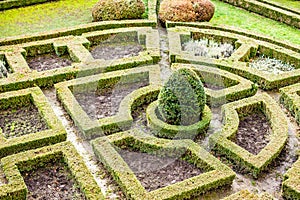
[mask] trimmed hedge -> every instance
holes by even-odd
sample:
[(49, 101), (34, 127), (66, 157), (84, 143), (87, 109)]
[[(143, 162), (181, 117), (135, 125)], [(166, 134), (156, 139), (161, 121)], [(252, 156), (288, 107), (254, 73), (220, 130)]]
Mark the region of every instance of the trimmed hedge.
[[(141, 28), (137, 27), (135, 28), (131, 28), (115, 29), (88, 33), (83, 36), (71, 36), (21, 44), (22, 45), (0, 47), (0, 56), (5, 57), (9, 66), (14, 72), (6, 78), (0, 79), (0, 92), (15, 90), (36, 86), (45, 87), (49, 87), (58, 82), (95, 74), (100, 73), (136, 67), (140, 65), (152, 64), (158, 62), (160, 57), (159, 53), (158, 32), (148, 27)], [(98, 60), (93, 58), (88, 50), (90, 46), (90, 40), (94, 42), (115, 34), (120, 32), (123, 33), (134, 33), (138, 35), (140, 43), (145, 45), (146, 49), (137, 56), (112, 60)], [(26, 56), (33, 56), (54, 52), (58, 55), (62, 55), (68, 52), (74, 62), (71, 66), (38, 72), (29, 68), (25, 59)]]
[(291, 113), (296, 119), (299, 125), (300, 123), (300, 95), (299, 97), (300, 91), (300, 83), (286, 87), (280, 89), (281, 96), (280, 97), (280, 101)]
[[(286, 144), (288, 137), (288, 127), (287, 120), (279, 105), (271, 97), (266, 94), (258, 94), (258, 95), (224, 105), (222, 108), (222, 112), (225, 119), (225, 124), (220, 132), (214, 133), (210, 138), (210, 142), (212, 146), (216, 151), (237, 163), (251, 173), (256, 179), (262, 171), (266, 169), (271, 162), (278, 156)], [(260, 110), (264, 113), (269, 121), (272, 131), (270, 137), (270, 142), (256, 155), (249, 152), (232, 141), (231, 142), (238, 130), (239, 122), (239, 115), (244, 116), (253, 112), (256, 110)]]
[(209, 126), (212, 116), (212, 114), (208, 106), (205, 105), (202, 115), (202, 117), (200, 121), (193, 124), (184, 126), (182, 125), (172, 125), (165, 122), (158, 117), (158, 101), (154, 101), (154, 102), (150, 104), (147, 108), (146, 113), (148, 126), (153, 130), (154, 130), (154, 134), (159, 137), (171, 139), (194, 139), (197, 135), (201, 134), (205, 134)]
[(283, 195), (286, 199), (300, 200), (300, 157), (297, 162), (293, 164), (292, 168), (289, 169), (284, 176), (284, 180), (282, 185)]
[[(171, 62), (199, 64), (221, 69), (228, 71), (246, 78), (258, 84), (260, 88), (267, 90), (274, 89), (296, 83), (300, 81), (300, 70), (298, 67), (300, 64), (300, 47), (293, 45), (283, 44), (279, 42), (272, 42), (271, 39), (265, 38), (255, 37), (246, 33), (242, 33), (235, 31), (232, 32), (222, 28), (214, 27), (218, 30), (211, 29), (207, 29), (208, 27), (204, 26), (199, 28), (194, 24), (182, 23), (182, 25), (195, 26), (198, 28), (191, 27), (177, 27), (168, 29), (170, 49), (170, 56)], [(224, 42), (234, 42), (237, 49), (228, 59), (211, 59), (203, 57), (195, 56), (182, 50), (181, 43), (191, 38), (195, 39), (206, 38), (212, 38), (217, 41)], [(288, 72), (284, 72), (281, 74), (269, 74), (250, 67), (248, 62), (250, 58), (255, 58), (257, 51), (271, 57), (285, 61), (295, 65), (296, 69)], [(263, 40), (256, 40), (261, 39)], [(271, 44), (276, 43), (278, 44)]]
[[(106, 137), (102, 137), (92, 141), (93, 150), (98, 158), (110, 172), (122, 189), (128, 199), (134, 199), (138, 200), (142, 199), (146, 200), (155, 199), (159, 200), (170, 199), (187, 199), (210, 190), (226, 185), (231, 184), (235, 177), (235, 173), (230, 168), (223, 164), (209, 153), (191, 140), (173, 140), (159, 139), (145, 134), (136, 129), (129, 130), (131, 131), (122, 132)], [(149, 192), (148, 193), (138, 180), (132, 171), (113, 147), (115, 145), (122, 147), (126, 146), (127, 147), (142, 152), (144, 152), (158, 156), (175, 156), (192, 164), (199, 168), (203, 169), (205, 172), (202, 174), (168, 186)]]
[(35, 4), (46, 3), (44, 2), (58, 1), (56, 0), (1, 0), (0, 3), (0, 11), (1, 11), (14, 8), (22, 7), (31, 5)]
[(223, 199), (221, 200), (273, 200), (273, 198), (270, 194), (266, 193), (262, 193), (261, 195), (254, 194), (250, 192), (247, 190), (242, 190), (238, 192)]
[(285, 24), (296, 27), (296, 28), (300, 28), (300, 12), (295, 9), (296, 10), (291, 10), (290, 8), (282, 7), (284, 6), (279, 6), (273, 3), (262, 0), (237, 0), (239, 1), (233, 0), (221, 0), (232, 5), (240, 7), (247, 10), (261, 15), (274, 20), (285, 23)]
[(32, 102), (36, 106), (40, 114), (46, 122), (48, 129), (46, 130), (17, 137), (9, 139), (6, 139), (2, 133), (1, 127), (0, 130), (0, 158), (23, 151), (61, 142), (66, 140), (67, 135), (65, 130), (60, 120), (56, 116), (55, 114), (43, 93), (39, 88), (35, 87), (22, 90), (4, 93), (0, 94), (0, 109), (5, 110), (9, 108), (14, 108), (17, 106), (25, 106)]
[[(131, 111), (136, 109), (140, 104), (149, 103), (155, 99), (156, 99), (160, 89), (160, 70), (158, 65), (151, 65), (153, 66), (148, 66), (124, 70), (91, 76), (68, 81), (56, 84), (55, 86), (58, 97), (78, 128), (83, 133), (85, 138), (89, 139), (114, 133), (123, 130), (127, 130), (131, 126), (133, 119), (131, 115)], [(113, 116), (95, 120), (90, 119), (89, 117), (81, 107), (73, 95), (72, 90), (83, 91), (97, 87), (101, 89), (112, 83), (116, 82), (122, 78), (122, 80), (126, 80), (128, 83), (132, 82), (136, 82), (146, 77), (149, 79), (149, 86), (141, 88), (133, 92), (124, 98), (121, 103), (117, 114)]]
[(70, 142), (65, 142), (41, 148), (24, 152), (6, 157), (1, 159), (1, 165), (4, 173), (9, 183), (0, 186), (0, 200), (19, 199), (26, 199), (28, 191), (22, 176), (20, 172), (26, 171), (30, 171), (43, 166), (47, 163), (58, 160), (62, 160), (66, 164), (75, 180), (79, 185), (80, 189), (83, 193), (87, 199), (96, 200), (104, 199), (100, 189), (84, 163), (82, 159), (74, 147)]
[(223, 104), (241, 99), (251, 96), (255, 94), (257, 90), (257, 86), (253, 82), (231, 73), (220, 69), (212, 68), (208, 66), (202, 65), (191, 64), (173, 63), (171, 67), (173, 71), (182, 68), (187, 68), (191, 69), (197, 73), (203, 83), (208, 83), (213, 85), (225, 87), (223, 89), (217, 90), (210, 89), (205, 87), (206, 100), (208, 105), (215, 107), (219, 106)]

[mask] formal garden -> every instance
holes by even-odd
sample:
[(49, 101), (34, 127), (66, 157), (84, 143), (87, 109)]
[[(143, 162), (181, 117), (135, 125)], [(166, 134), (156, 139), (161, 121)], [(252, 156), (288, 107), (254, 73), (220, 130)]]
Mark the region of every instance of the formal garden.
[(168, 199), (239, 200), (300, 199), (300, 0), (294, 0), (59, 0), (0, 0), (0, 199), (94, 200), (107, 199), (161, 200)]

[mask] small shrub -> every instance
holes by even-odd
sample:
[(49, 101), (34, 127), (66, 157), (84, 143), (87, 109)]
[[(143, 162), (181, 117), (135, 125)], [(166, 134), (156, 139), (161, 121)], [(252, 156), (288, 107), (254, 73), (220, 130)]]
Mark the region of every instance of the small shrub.
[(194, 71), (187, 69), (179, 69), (173, 73), (165, 84), (162, 88), (158, 97), (158, 110), (161, 117), (165, 122), (174, 125), (190, 125), (195, 123), (201, 120), (203, 110), (206, 102), (206, 98), (204, 90), (203, 85), (200, 79)]
[(142, 16), (145, 11), (145, 6), (142, 0), (101, 0), (93, 7), (92, 11), (93, 21), (117, 20), (128, 19), (137, 19), (142, 18)]
[(213, 17), (215, 9), (214, 5), (208, 0), (163, 0), (163, 1), (160, 6), (159, 15), (159, 19), (164, 23), (167, 21), (165, 20), (174, 21), (193, 22), (200, 21), (200, 22), (204, 21), (208, 21)]

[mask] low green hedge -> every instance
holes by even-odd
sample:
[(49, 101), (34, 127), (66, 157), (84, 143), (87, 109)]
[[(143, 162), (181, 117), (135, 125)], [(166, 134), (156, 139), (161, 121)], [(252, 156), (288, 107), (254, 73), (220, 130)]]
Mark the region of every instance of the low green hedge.
[[(298, 67), (300, 63), (300, 55), (298, 46), (292, 47), (288, 46), (282, 47), (266, 41), (259, 40), (227, 31), (202, 28), (204, 29), (189, 27), (175, 27), (175, 28), (168, 28), (170, 49), (170, 58), (172, 62), (185, 63), (199, 64), (221, 69), (228, 71), (246, 78), (258, 84), (262, 89), (269, 90), (278, 88), (299, 82), (300, 80), (300, 70)], [(235, 41), (236, 51), (229, 58), (223, 59), (212, 59), (203, 57), (195, 56), (190, 53), (183, 51), (180, 44), (185, 41), (187, 37), (196, 39), (203, 38), (213, 38), (218, 41), (224, 42), (225, 41)], [(256, 56), (257, 51), (266, 55), (295, 65), (296, 69), (292, 71), (284, 72), (280, 74), (272, 74), (260, 71), (249, 67), (249, 59)]]
[[(225, 119), (224, 123), (225, 123), (221, 131), (213, 134), (210, 138), (210, 142), (212, 146), (216, 151), (237, 163), (243, 168), (251, 172), (256, 179), (262, 171), (266, 169), (271, 162), (278, 156), (286, 144), (288, 137), (288, 125), (287, 120), (279, 105), (269, 96), (266, 94), (259, 94), (257, 95), (224, 105), (222, 108), (222, 112)], [(239, 115), (246, 115), (258, 109), (264, 113), (269, 121), (272, 131), (270, 137), (270, 142), (256, 155), (249, 152), (232, 141), (231, 142), (238, 130), (239, 122)]]
[[(190, 27), (183, 27), (177, 26), (176, 28), (168, 28), (170, 49), (170, 56), (171, 62), (199, 64), (221, 69), (228, 71), (246, 78), (258, 84), (263, 89), (268, 90), (275, 89), (292, 84), (296, 83), (300, 81), (300, 70), (298, 67), (300, 64), (300, 47), (294, 45), (284, 44), (274, 41), (268, 38), (264, 38), (256, 37), (246, 33), (236, 31), (232, 32), (224, 28), (212, 27), (214, 29), (208, 29), (205, 25), (198, 27), (194, 24), (184, 23), (182, 25), (197, 27), (198, 28)], [(237, 48), (235, 52), (229, 58), (223, 59), (212, 59), (203, 57), (195, 56), (190, 53), (183, 51), (180, 44), (188, 39), (185, 38), (191, 38), (195, 39), (204, 38), (213, 38), (214, 40), (222, 42), (227, 41), (235, 41), (234, 43)], [(296, 69), (292, 71), (284, 72), (280, 74), (270, 74), (250, 67), (248, 62), (250, 58), (255, 58), (257, 51), (259, 51), (267, 56), (276, 58), (295, 65)]]
[(146, 113), (148, 125), (153, 131), (154, 129), (154, 134), (159, 137), (171, 139), (194, 139), (197, 135), (201, 134), (205, 134), (209, 126), (212, 117), (212, 113), (207, 105), (205, 105), (203, 112), (201, 121), (198, 122), (191, 125), (184, 126), (178, 125), (173, 125), (166, 123), (158, 117), (158, 101), (154, 101), (154, 102), (150, 104), (147, 108)]
[(299, 125), (300, 123), (300, 98), (299, 94), (300, 90), (300, 85), (299, 83), (297, 84), (286, 87), (280, 89), (281, 96), (280, 97), (280, 101), (291, 113), (296, 119)]
[(292, 168), (289, 169), (284, 176), (284, 180), (282, 185), (283, 195), (286, 199), (300, 200), (300, 157), (297, 162), (293, 164)]
[(43, 166), (47, 163), (53, 161), (62, 159), (69, 169), (72, 175), (76, 181), (79, 185), (80, 189), (83, 193), (87, 199), (95, 200), (104, 199), (100, 189), (84, 163), (82, 159), (74, 147), (70, 142), (65, 142), (41, 148), (24, 152), (6, 157), (1, 159), (1, 165), (4, 173), (9, 184), (0, 185), (0, 200), (17, 199), (26, 199), (27, 194), (28, 190), (22, 177), (21, 172), (26, 171), (30, 171)]
[(219, 90), (215, 90), (207, 88), (205, 88), (205, 92), (206, 96), (207, 104), (214, 107), (219, 106), (223, 104), (241, 99), (251, 96), (255, 94), (257, 90), (257, 86), (252, 82), (248, 80), (236, 75), (220, 69), (213, 69), (210, 67), (202, 65), (191, 64), (173, 63), (171, 67), (173, 71), (180, 68), (187, 68), (191, 69), (197, 73), (201, 79), (202, 83), (209, 83), (215, 85), (223, 86), (224, 88)]
[[(56, 84), (55, 87), (57, 91), (57, 95), (65, 108), (77, 126), (84, 135), (85, 138), (89, 139), (114, 133), (122, 130), (126, 130), (131, 126), (133, 119), (131, 115), (131, 111), (137, 109), (135, 108), (144, 103), (149, 103), (155, 99), (156, 99), (160, 89), (160, 70), (158, 65), (147, 66), (107, 73), (76, 79)], [(141, 88), (133, 92), (124, 98), (120, 104), (118, 112), (116, 115), (110, 117), (102, 118), (98, 120), (92, 120), (81, 107), (73, 95), (72, 90), (73, 89), (84, 91), (86, 89), (91, 88), (95, 88), (96, 84), (100, 88), (105, 88), (107, 84), (117, 81), (121, 79), (130, 82), (137, 82), (142, 77), (148, 77), (149, 82), (149, 86)]]
[[(58, 82), (95, 74), (110, 71), (132, 68), (142, 65), (157, 63), (160, 57), (159, 52), (159, 42), (157, 30), (154, 30), (149, 27), (136, 27), (132, 28), (115, 29), (85, 33), (84, 36), (71, 36), (33, 42), (25, 43), (13, 46), (6, 46), (0, 47), (0, 57), (4, 57), (10, 67), (14, 72), (8, 76), (9, 77), (0, 79), (0, 92), (15, 90), (36, 86), (45, 87), (49, 87)], [(138, 56), (113, 60), (94, 59), (88, 50), (91, 42), (88, 39), (92, 41), (98, 40), (117, 33), (129, 33), (127, 32), (137, 34), (139, 38), (139, 42), (145, 45), (145, 50), (141, 52)], [(74, 62), (71, 66), (44, 71), (39, 72), (35, 70), (31, 70), (25, 60), (26, 56), (36, 56), (40, 54), (50, 53), (54, 52), (58, 55), (69, 54)]]
[(242, 190), (238, 192), (227, 197), (221, 200), (273, 200), (273, 198), (270, 194), (266, 193), (263, 193), (259, 195), (252, 193), (247, 190)]
[[(231, 184), (235, 177), (235, 173), (230, 168), (223, 164), (209, 153), (191, 140), (173, 140), (159, 139), (145, 134), (136, 129), (132, 129), (132, 130), (111, 135), (107, 137), (102, 137), (91, 141), (92, 146), (95, 153), (98, 158), (110, 172), (122, 189), (128, 199), (134, 199), (138, 200), (142, 199), (146, 200), (155, 199), (159, 200), (170, 199), (187, 199), (210, 190), (226, 185)], [(205, 171), (204, 173), (199, 175), (174, 184), (149, 192), (148, 193), (138, 180), (132, 171), (115, 149), (114, 145), (121, 147), (127, 146), (126, 147), (158, 156), (179, 156), (179, 158), (188, 162)]]
[(32, 103), (37, 107), (40, 114), (46, 122), (48, 129), (43, 131), (38, 132), (9, 139), (6, 139), (2, 133), (1, 127), (0, 130), (0, 158), (16, 153), (27, 150), (37, 148), (48, 145), (61, 142), (66, 140), (66, 132), (61, 122), (57, 117), (51, 107), (49, 103), (43, 93), (38, 87), (31, 88), (10, 92), (0, 94), (0, 109), (5, 110), (9, 108), (13, 108), (16, 106), (27, 105), (30, 103)]
[(1, 0), (0, 3), (0, 11), (1, 11), (14, 8), (22, 7), (31, 5), (36, 4), (48, 2), (55, 1), (57, 0)]
[(221, 0), (232, 5), (240, 7), (247, 10), (264, 16), (268, 18), (276, 20), (295, 27), (300, 29), (300, 12), (298, 11), (287, 8), (273, 4), (270, 2), (268, 2), (260, 0), (237, 0), (239, 1), (233, 0)]
[(203, 29), (209, 32), (210, 32), (210, 30), (222, 32), (227, 32), (238, 35), (243, 37), (244, 36), (248, 38), (252, 38), (252, 39), (261, 41), (273, 44), (279, 46), (281, 46), (287, 49), (300, 53), (300, 46), (287, 41), (275, 39), (272, 37), (267, 36), (253, 32), (237, 28), (226, 26), (224, 25), (220, 26), (212, 25), (209, 23), (204, 22), (200, 23), (190, 22), (167, 22), (167, 28), (182, 27), (188, 27), (192, 28)]

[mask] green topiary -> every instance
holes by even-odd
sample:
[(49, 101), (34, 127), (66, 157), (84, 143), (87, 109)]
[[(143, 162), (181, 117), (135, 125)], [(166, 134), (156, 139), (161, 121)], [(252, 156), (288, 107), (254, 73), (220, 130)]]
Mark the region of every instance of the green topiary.
[(117, 20), (128, 19), (137, 19), (142, 18), (142, 16), (145, 11), (145, 6), (142, 0), (101, 0), (93, 7), (92, 11), (93, 21)]
[(203, 110), (206, 103), (206, 97), (203, 85), (200, 79), (194, 71), (187, 69), (179, 69), (172, 74), (161, 90), (158, 97), (158, 110), (161, 117), (165, 122), (174, 125), (190, 125), (195, 123), (201, 120)]

